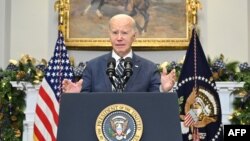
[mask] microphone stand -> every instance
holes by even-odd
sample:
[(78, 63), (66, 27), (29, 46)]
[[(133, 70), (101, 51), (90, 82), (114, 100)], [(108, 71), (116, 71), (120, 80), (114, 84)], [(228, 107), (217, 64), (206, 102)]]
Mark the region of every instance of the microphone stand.
[[(113, 86), (114, 87), (116, 92), (122, 93), (124, 90), (125, 83), (128, 81), (124, 81), (124, 83), (122, 83), (122, 79), (124, 76), (125, 75), (120, 76), (113, 72), (113, 74), (111, 71), (111, 74), (109, 76), (110, 81)], [(114, 81), (114, 77), (116, 77), (118, 81), (117, 87)], [(109, 72), (109, 69), (107, 69), (107, 72)]]
[[(125, 62), (125, 68), (123, 74), (121, 75), (116, 74), (115, 69), (115, 60), (113, 58), (109, 59), (109, 62), (107, 66), (108, 67), (106, 71), (107, 75), (108, 75), (110, 80), (112, 84), (115, 89), (116, 92), (121, 93), (124, 91), (125, 85), (130, 77), (133, 73), (132, 68), (132, 63), (131, 58), (127, 57), (129, 58), (126, 58), (124, 64)], [(116, 86), (114, 81), (114, 77), (116, 77), (118, 81), (118, 82), (117, 86)]]
[[(123, 76), (116, 76), (114, 77), (118, 78), (118, 84), (117, 89), (115, 86), (116, 92), (122, 93), (124, 91), (125, 85), (129, 79), (131, 77), (125, 74), (127, 73), (124, 72)], [(122, 77), (124, 81), (122, 83)], [(130, 73), (132, 74), (132, 70)]]
[(116, 89), (115, 87), (116, 91), (116, 92), (121, 93), (124, 91), (124, 87), (125, 85), (126, 84), (122, 83), (122, 77), (120, 76), (118, 76), (118, 84)]
[[(118, 92), (123, 92), (125, 87), (125, 85), (129, 79), (130, 77), (133, 73), (132, 68), (133, 64), (132, 63), (132, 59), (130, 57), (126, 57), (128, 58), (125, 58), (124, 66), (125, 68), (123, 72), (123, 75), (122, 76), (118, 76), (118, 83), (119, 81), (118, 86), (119, 87), (115, 90)], [(117, 74), (116, 77), (117, 79)], [(123, 78), (123, 82), (122, 80)]]
[[(122, 76), (120, 76), (114, 73), (115, 74), (109, 75), (109, 80), (110, 78), (111, 83), (115, 89), (116, 92), (122, 93), (124, 90), (125, 83), (128, 82), (124, 79), (125, 80), (123, 84), (122, 81), (122, 77), (123, 79), (124, 75)], [(117, 87), (115, 84), (113, 76), (117, 78), (118, 82)]]

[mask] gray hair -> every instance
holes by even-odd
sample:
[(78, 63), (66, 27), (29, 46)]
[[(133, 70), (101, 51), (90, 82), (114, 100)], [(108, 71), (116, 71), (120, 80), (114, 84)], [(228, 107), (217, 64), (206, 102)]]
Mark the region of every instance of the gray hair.
[(109, 30), (110, 28), (110, 27), (112, 20), (117, 19), (124, 18), (128, 18), (126, 19), (130, 20), (132, 27), (132, 28), (136, 33), (137, 28), (136, 27), (136, 23), (134, 19), (130, 16), (125, 14), (118, 14), (116, 15), (115, 15), (112, 17), (111, 18), (109, 21)]

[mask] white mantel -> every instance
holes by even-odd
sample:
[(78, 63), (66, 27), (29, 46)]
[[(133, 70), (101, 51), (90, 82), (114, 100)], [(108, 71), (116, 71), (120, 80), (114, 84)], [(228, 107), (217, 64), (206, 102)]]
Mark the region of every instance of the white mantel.
[(233, 105), (234, 95), (231, 94), (235, 89), (243, 87), (244, 83), (245, 82), (216, 82), (216, 84), (218, 92), (220, 99), (222, 114), (222, 122), (225, 126), (225, 124), (230, 124), (230, 121), (228, 119), (231, 114), (232, 114), (233, 110)]
[[(26, 118), (23, 123), (24, 125), (23, 137), (23, 141), (33, 141), (33, 127), (34, 121), (35, 109), (38, 93), (39, 85), (31, 85), (30, 83), (26, 82), (21, 82), (18, 84), (15, 82), (11, 82), (13, 87), (15, 87), (19, 89), (25, 90), (26, 94), (26, 108), (24, 112), (26, 116)], [(222, 111), (222, 122), (225, 126), (225, 124), (230, 124), (230, 122), (228, 119), (229, 116), (233, 111), (232, 103), (234, 99), (234, 96), (231, 94), (233, 90), (235, 90), (237, 88), (243, 87), (244, 83), (245, 82), (216, 82), (216, 84), (218, 91), (219, 94)]]
[(12, 86), (17, 88), (18, 89), (25, 90), (26, 96), (25, 101), (26, 99), (26, 107), (24, 112), (25, 114), (25, 120), (23, 122), (23, 130), (24, 128), (23, 135), (23, 141), (33, 141), (33, 133), (35, 110), (38, 93), (38, 88), (39, 90), (40, 85), (32, 85), (31, 83), (27, 82), (22, 82), (18, 83), (15, 81), (10, 83), (12, 84)]

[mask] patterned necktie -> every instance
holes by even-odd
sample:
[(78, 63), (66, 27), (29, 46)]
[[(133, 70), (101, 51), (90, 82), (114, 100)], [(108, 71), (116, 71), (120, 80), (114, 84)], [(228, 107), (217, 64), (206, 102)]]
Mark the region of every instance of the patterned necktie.
[(122, 58), (120, 59), (119, 60), (119, 64), (117, 66), (116, 70), (117, 78), (115, 78), (115, 83), (117, 90), (117, 91), (121, 91), (123, 90), (119, 87), (118, 86), (120, 83), (120, 86), (124, 86), (121, 84), (124, 84), (123, 74), (124, 70), (124, 59)]

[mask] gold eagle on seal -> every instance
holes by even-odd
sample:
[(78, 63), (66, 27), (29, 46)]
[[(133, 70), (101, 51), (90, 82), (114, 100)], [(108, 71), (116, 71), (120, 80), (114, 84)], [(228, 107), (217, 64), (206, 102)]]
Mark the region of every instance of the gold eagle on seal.
[(189, 127), (189, 126), (193, 127), (200, 128), (204, 127), (210, 123), (215, 122), (216, 122), (218, 113), (217, 105), (214, 97), (210, 92), (205, 89), (201, 88), (193, 88), (192, 92), (191, 93), (187, 99), (185, 105), (185, 115), (182, 115), (180, 116), (183, 121), (184, 119), (184, 126)]
[(132, 131), (129, 129), (128, 128), (128, 121), (125, 117), (121, 116), (114, 116), (116, 117), (112, 118), (112, 120), (110, 120), (111, 127), (114, 133), (112, 136), (116, 138), (118, 140), (126, 139), (127, 135)]

